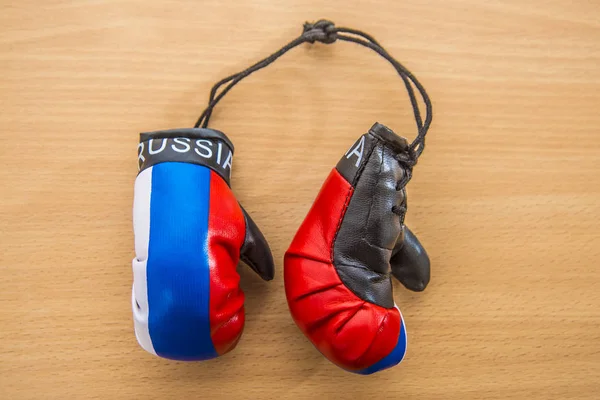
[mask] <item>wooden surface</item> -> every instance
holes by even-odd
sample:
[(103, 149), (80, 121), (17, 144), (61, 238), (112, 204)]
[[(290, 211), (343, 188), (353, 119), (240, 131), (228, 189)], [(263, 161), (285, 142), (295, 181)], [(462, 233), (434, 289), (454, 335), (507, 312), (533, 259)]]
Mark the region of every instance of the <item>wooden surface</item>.
[[(302, 1), (56, 1), (3, 1), (0, 15), (0, 399), (299, 399), (599, 399), (600, 387), (600, 3), (589, 1), (428, 1), (424, 2)], [(409, 343), (407, 358), (399, 367), (368, 377), (354, 376), (331, 365), (303, 337), (288, 314), (282, 282), (282, 256), (328, 172), (348, 146), (376, 120), (411, 138), (415, 134), (407, 98), (393, 69), (373, 53), (348, 43), (300, 47), (238, 86), (219, 106), (210, 125), (226, 132), (237, 145), (232, 188), (267, 236), (277, 261), (275, 281), (264, 284), (243, 265), (240, 270), (247, 297), (247, 325), (237, 350), (219, 359), (201, 363), (177, 363), (152, 357), (136, 345), (130, 309), (133, 245), (131, 213), (138, 131), (191, 126), (204, 105), (212, 83), (271, 53), (298, 34), (304, 21), (322, 17), (371, 33), (420, 78), (434, 101), (435, 115), (426, 150), (410, 183), (408, 223), (426, 245), (432, 261), (432, 281), (425, 293), (413, 294), (395, 284), (395, 298), (407, 320)]]

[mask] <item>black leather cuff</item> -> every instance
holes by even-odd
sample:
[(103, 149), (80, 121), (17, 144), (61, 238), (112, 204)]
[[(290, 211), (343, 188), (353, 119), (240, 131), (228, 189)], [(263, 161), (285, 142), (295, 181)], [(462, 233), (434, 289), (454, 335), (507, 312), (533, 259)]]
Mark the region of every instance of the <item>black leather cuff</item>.
[(408, 143), (406, 139), (396, 134), (390, 129), (384, 125), (379, 123), (375, 123), (366, 134), (362, 135), (350, 148), (340, 160), (336, 166), (341, 175), (354, 187), (358, 179), (372, 152), (378, 143), (389, 148), (393, 154), (398, 154), (408, 152)]
[(180, 162), (196, 164), (205, 166), (213, 170), (218, 174), (230, 185), (230, 178), (234, 146), (224, 133), (212, 129), (200, 128), (186, 128), (149, 132), (140, 134), (140, 142), (138, 146), (138, 167), (140, 172), (149, 167), (164, 162)]

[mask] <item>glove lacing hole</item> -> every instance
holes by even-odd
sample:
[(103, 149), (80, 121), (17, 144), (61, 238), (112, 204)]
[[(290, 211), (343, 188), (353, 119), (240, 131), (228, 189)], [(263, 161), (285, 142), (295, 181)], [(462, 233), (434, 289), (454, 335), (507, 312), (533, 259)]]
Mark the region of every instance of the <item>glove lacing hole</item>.
[[(402, 179), (397, 182), (396, 187), (396, 191), (400, 191), (404, 189), (412, 177), (412, 168), (416, 165), (417, 161), (417, 156), (413, 149), (409, 148), (407, 152), (400, 153), (395, 155), (394, 157), (399, 163), (403, 169), (405, 173), (403, 175)], [(392, 212), (400, 217), (403, 223), (405, 215), (407, 211), (406, 200), (406, 196), (405, 194), (402, 205), (398, 206), (393, 206), (391, 210)]]
[(400, 216), (404, 215), (406, 213), (407, 209), (405, 206), (393, 206), (392, 208), (392, 212)]

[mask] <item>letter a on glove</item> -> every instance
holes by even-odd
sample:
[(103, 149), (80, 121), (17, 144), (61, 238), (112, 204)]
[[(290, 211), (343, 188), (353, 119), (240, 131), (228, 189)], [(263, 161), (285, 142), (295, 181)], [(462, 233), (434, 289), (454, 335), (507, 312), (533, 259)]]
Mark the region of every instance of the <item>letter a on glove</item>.
[(298, 231), (285, 256), (284, 276), (287, 299), (292, 316), (299, 327), (321, 353), (338, 366), (356, 373), (369, 374), (398, 364), (406, 353), (406, 332), (402, 315), (393, 300), (391, 274), (410, 290), (422, 291), (429, 282), (430, 265), (428, 256), (416, 237), (403, 225), (406, 206), (405, 186), (410, 178), (415, 159), (406, 141), (381, 124), (375, 124), (368, 133), (360, 137), (341, 159), (326, 180), (312, 207)]
[(141, 134), (138, 149), (138, 167), (140, 171), (135, 182), (134, 205), (134, 227), (136, 256), (133, 261), (134, 280), (132, 298), (135, 333), (138, 341), (145, 350), (165, 358), (180, 360), (202, 360), (216, 357), (233, 349), (240, 338), (244, 324), (244, 295), (239, 286), (239, 277), (236, 268), (240, 258), (265, 280), (272, 280), (274, 272), (273, 259), (267, 242), (250, 217), (238, 203), (229, 186), (234, 146), (223, 133), (210, 129), (195, 128), (162, 131)]

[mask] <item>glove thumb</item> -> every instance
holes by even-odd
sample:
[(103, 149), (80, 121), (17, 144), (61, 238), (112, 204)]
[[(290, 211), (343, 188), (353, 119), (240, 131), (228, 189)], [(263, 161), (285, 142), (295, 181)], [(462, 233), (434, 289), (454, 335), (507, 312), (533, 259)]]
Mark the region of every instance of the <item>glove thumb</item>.
[(430, 260), (425, 250), (415, 235), (404, 225), (403, 233), (392, 252), (392, 256), (390, 262), (392, 274), (408, 289), (414, 291), (423, 291), (429, 282), (430, 278)]
[(245, 263), (260, 276), (263, 280), (268, 281), (273, 279), (274, 275), (274, 264), (272, 254), (268, 244), (264, 236), (246, 211), (242, 207), (242, 211), (244, 215), (246, 230), (245, 239), (240, 251), (240, 258)]

